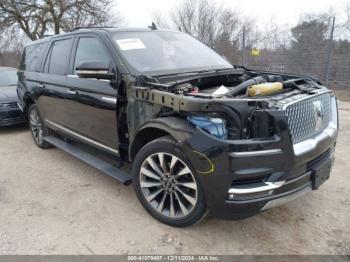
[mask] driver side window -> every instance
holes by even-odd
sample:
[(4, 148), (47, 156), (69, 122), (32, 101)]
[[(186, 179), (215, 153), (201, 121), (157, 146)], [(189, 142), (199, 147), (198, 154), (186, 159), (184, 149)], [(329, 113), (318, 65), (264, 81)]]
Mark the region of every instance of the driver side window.
[(83, 37), (79, 39), (74, 62), (74, 66), (73, 70), (75, 75), (76, 73), (76, 68), (81, 62), (86, 61), (99, 61), (108, 65), (110, 64), (110, 57), (107, 52), (105, 48), (99, 40), (95, 38), (89, 37)]

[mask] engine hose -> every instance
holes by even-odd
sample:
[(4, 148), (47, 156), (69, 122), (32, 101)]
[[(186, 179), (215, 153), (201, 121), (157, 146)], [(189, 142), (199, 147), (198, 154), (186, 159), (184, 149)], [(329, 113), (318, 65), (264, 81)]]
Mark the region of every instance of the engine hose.
[(220, 96), (220, 97), (225, 96), (233, 96), (237, 95), (242, 94), (246, 91), (248, 87), (253, 85), (260, 84), (267, 81), (262, 77), (260, 76), (253, 78), (245, 81), (237, 86), (233, 89), (226, 93)]

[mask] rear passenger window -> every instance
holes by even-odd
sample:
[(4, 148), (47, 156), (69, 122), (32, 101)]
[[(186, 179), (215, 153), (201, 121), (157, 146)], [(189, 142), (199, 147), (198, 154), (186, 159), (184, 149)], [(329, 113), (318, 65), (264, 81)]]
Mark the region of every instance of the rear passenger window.
[(37, 71), (39, 70), (40, 62), (39, 64), (42, 55), (45, 48), (46, 43), (40, 43), (42, 44), (37, 44), (26, 47), (22, 56), (22, 60), (21, 62), (20, 69), (28, 71)]
[(61, 40), (53, 42), (49, 55), (47, 63), (48, 63), (46, 68), (48, 73), (51, 74), (64, 75), (65, 73), (68, 69), (69, 65), (69, 61), (72, 43), (74, 39), (64, 39), (66, 40)]
[(81, 62), (86, 61), (99, 61), (106, 64), (107, 65), (109, 65), (110, 61), (110, 57), (107, 52), (105, 48), (101, 42), (98, 39), (89, 37), (89, 38), (85, 37), (87, 38), (80, 38), (78, 43), (74, 64), (74, 74), (76, 68)]

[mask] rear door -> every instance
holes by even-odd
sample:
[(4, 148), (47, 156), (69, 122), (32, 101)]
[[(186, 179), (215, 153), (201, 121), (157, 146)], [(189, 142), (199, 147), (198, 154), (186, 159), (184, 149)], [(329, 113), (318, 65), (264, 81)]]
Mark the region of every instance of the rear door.
[(62, 38), (52, 41), (44, 64), (42, 68), (42, 73), (39, 73), (37, 80), (41, 93), (37, 103), (40, 111), (47, 124), (52, 127), (67, 127), (68, 123), (66, 115), (66, 99), (71, 95), (69, 86), (67, 86), (67, 76), (69, 69), (69, 64), (72, 48), (74, 41), (74, 36), (69, 36), (71, 37)]
[(83, 139), (102, 148), (117, 154), (118, 143), (117, 120), (116, 108), (117, 102), (117, 91), (115, 81), (92, 79), (85, 79), (77, 77), (75, 68), (83, 61), (99, 61), (110, 66), (116, 73), (116, 66), (113, 60), (110, 52), (100, 37), (96, 34), (84, 34), (76, 37), (74, 50), (71, 61), (71, 71), (66, 84), (76, 93), (67, 98), (67, 105), (66, 110), (69, 117), (69, 127), (75, 132), (79, 133)]
[[(42, 62), (45, 58), (46, 53), (50, 42), (43, 42), (27, 46), (24, 50), (22, 56), (18, 72), (18, 76), (17, 91), (20, 106), (24, 109), (29, 109), (24, 107), (27, 105), (25, 103), (26, 95), (33, 90), (38, 90), (38, 82), (37, 84), (38, 73), (40, 70)], [(30, 94), (34, 97), (37, 94)]]

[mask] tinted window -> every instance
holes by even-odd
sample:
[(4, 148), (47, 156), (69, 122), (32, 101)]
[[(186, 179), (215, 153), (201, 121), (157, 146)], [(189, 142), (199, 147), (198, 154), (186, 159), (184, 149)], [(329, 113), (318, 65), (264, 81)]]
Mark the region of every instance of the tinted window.
[(2, 71), (1, 69), (0, 74), (0, 87), (5, 86), (13, 86), (17, 84), (17, 74), (15, 70)]
[(38, 71), (39, 67), (39, 62), (45, 48), (46, 43), (40, 43), (42, 44), (38, 44), (26, 47), (23, 54), (20, 68), (24, 70), (31, 71)]
[(61, 40), (53, 42), (50, 53), (49, 58), (50, 60), (48, 64), (48, 73), (53, 74), (64, 75), (69, 65), (69, 60), (71, 48), (73, 40), (71, 39), (64, 39), (66, 40)]
[(110, 57), (107, 52), (103, 45), (98, 39), (92, 38), (80, 38), (79, 41), (77, 48), (74, 64), (74, 71), (75, 73), (75, 69), (81, 62), (86, 61), (99, 61), (106, 64), (107, 65), (109, 65), (110, 61)]

